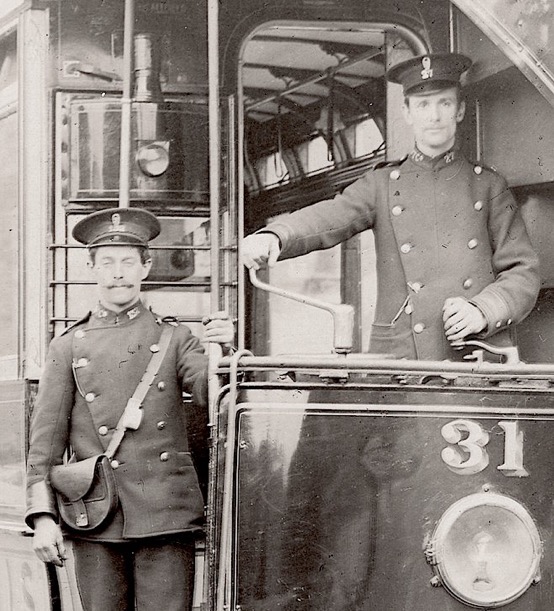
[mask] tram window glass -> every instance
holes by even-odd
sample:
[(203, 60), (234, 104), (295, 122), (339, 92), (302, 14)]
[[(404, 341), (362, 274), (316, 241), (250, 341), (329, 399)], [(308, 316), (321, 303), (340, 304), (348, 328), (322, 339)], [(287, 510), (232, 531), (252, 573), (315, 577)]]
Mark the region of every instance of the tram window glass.
[[(355, 158), (362, 157), (371, 153), (380, 148), (384, 142), (383, 137), (374, 120), (369, 118), (341, 130)], [(311, 174), (333, 168), (336, 162), (329, 158), (329, 148), (324, 136), (319, 136), (295, 147), (296, 155), (305, 174)], [(256, 171), (262, 188), (268, 188), (289, 183), (291, 176), (283, 155), (279, 152), (275, 152), (258, 160), (256, 164)], [(336, 161), (341, 160), (337, 145), (334, 149)]]
[[(131, 165), (131, 195), (141, 199), (178, 201), (184, 199), (201, 203), (208, 201), (208, 172), (206, 162), (208, 136), (207, 110), (205, 104), (170, 101), (160, 108), (146, 104), (136, 104), (132, 112), (133, 140), (138, 148), (135, 163)], [(64, 114), (68, 114), (69, 130), (59, 126), (60, 156), (62, 163), (69, 165), (69, 179), (62, 189), (62, 196), (68, 199), (88, 201), (92, 198), (117, 198), (119, 186), (119, 155), (121, 124), (121, 105), (117, 98), (98, 98), (86, 99), (79, 96), (60, 96), (60, 120), (64, 122)], [(167, 166), (161, 173), (148, 174), (145, 170), (155, 151), (166, 160)], [(158, 118), (154, 132), (152, 122), (154, 111)]]
[(329, 151), (327, 143), (323, 137), (320, 136), (299, 146), (297, 150), (303, 168), (306, 174), (312, 173), (333, 167), (334, 163), (329, 157)]
[(258, 175), (261, 186), (266, 188), (289, 182), (289, 173), (284, 160), (280, 152), (276, 152), (259, 160), (256, 164), (257, 175)]
[[(352, 148), (355, 158), (367, 155), (380, 148), (384, 143), (384, 137), (373, 119), (366, 119), (346, 129), (346, 135), (349, 141), (354, 143)], [(350, 133), (353, 135), (349, 138)]]
[(0, 149), (0, 162), (2, 169), (2, 204), (0, 208), (0, 272), (4, 289), (0, 298), (0, 307), (3, 317), (3, 323), (0, 329), (0, 379), (12, 379), (17, 377), (19, 271), (17, 254), (18, 248), (18, 119), (17, 110), (16, 33), (14, 32), (0, 40), (0, 141), (4, 144)]

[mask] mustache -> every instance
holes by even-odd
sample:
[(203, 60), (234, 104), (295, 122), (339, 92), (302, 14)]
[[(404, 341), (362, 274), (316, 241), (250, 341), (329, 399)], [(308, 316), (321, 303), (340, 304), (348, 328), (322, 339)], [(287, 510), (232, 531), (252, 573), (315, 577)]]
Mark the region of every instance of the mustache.
[(133, 288), (135, 284), (123, 283), (112, 283), (107, 285), (106, 286), (107, 289), (120, 288)]

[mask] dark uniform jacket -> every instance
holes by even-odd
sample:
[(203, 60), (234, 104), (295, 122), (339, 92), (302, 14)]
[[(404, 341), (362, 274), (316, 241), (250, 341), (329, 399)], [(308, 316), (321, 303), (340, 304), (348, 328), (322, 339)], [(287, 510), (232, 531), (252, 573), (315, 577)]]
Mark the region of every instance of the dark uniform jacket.
[[(53, 493), (49, 485), (49, 472), (52, 465), (60, 464), (66, 447), (71, 446), (78, 460), (106, 451), (113, 431), (127, 403), (143, 375), (160, 338), (163, 322), (140, 303), (119, 314), (100, 308), (52, 341), (32, 417), (28, 463), (28, 523), (37, 513), (57, 514)], [(137, 431), (127, 431), (113, 462), (119, 494), (120, 507), (113, 521), (100, 532), (87, 534), (86, 538), (112, 541), (196, 530), (202, 524), (203, 500), (187, 442), (187, 412), (182, 400), (183, 389), (191, 393), (198, 404), (207, 406), (207, 358), (199, 341), (187, 327), (174, 323), (173, 336), (158, 373), (143, 402), (143, 419)]]
[(436, 159), (429, 159), (416, 149), (406, 160), (370, 171), (334, 198), (297, 211), (263, 230), (275, 233), (282, 243), (281, 260), (319, 249), (329, 248), (363, 230), (372, 228), (375, 236), (378, 291), (375, 317), (369, 348), (370, 352), (393, 354), (400, 358), (434, 359), (460, 358), (445, 339), (441, 310), (447, 297), (462, 296), (479, 308), (487, 319), (487, 327), (479, 336), (499, 345), (510, 345), (510, 327), (523, 319), (533, 307), (539, 290), (538, 259), (530, 243), (520, 214), (504, 179), (493, 170), (468, 162), (456, 148)]

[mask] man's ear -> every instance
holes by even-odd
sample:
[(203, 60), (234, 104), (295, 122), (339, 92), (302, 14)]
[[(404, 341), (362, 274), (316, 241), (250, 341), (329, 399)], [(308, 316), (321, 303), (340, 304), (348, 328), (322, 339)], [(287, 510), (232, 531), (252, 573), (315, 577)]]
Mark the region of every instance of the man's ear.
[(462, 121), (465, 115), (466, 105), (464, 100), (463, 100), (459, 102), (458, 110), (456, 116), (456, 122), (459, 123)]
[(144, 264), (143, 262), (143, 271), (141, 279), (144, 280), (147, 278), (151, 269), (152, 263), (152, 259), (148, 259)]

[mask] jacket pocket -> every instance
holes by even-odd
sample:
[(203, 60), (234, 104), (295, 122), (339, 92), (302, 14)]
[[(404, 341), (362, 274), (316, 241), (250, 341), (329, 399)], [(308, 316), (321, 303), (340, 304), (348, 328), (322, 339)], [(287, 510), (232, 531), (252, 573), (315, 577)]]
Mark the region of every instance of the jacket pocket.
[(415, 358), (415, 347), (411, 327), (407, 325), (391, 325), (373, 324), (371, 333), (369, 351), (371, 353), (392, 355), (396, 358)]

